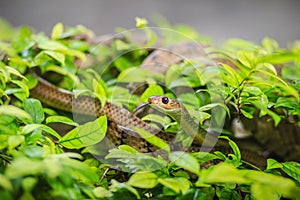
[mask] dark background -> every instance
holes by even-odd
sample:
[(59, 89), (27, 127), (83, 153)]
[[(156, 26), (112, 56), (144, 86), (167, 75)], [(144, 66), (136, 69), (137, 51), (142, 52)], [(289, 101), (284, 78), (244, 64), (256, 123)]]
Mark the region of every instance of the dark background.
[(136, 16), (145, 17), (150, 20), (154, 18), (157, 14), (164, 16), (167, 20), (173, 24), (182, 23), (190, 25), (195, 28), (201, 34), (207, 35), (213, 38), (217, 43), (227, 38), (236, 37), (256, 42), (257, 43), (267, 36), (271, 37), (278, 41), (283, 48), (290, 42), (300, 38), (300, 0), (197, 0), (110, 0), (24, 0), (12, 0), (8, 1), (0, 0), (0, 16), (9, 21), (12, 25), (17, 26), (26, 24), (34, 28), (39, 31), (50, 33), (54, 24), (58, 22), (62, 22), (67, 25), (72, 25), (82, 24), (93, 30), (97, 34), (104, 34), (114, 32), (116, 27), (135, 28), (135, 23), (134, 19)]

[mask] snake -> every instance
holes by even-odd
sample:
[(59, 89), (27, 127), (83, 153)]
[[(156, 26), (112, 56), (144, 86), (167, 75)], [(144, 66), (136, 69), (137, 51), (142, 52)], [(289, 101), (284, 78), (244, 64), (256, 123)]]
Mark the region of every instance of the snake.
[[(38, 99), (43, 103), (51, 107), (68, 112), (74, 112), (85, 115), (95, 114), (97, 116), (101, 116), (105, 115), (110, 122), (122, 130), (107, 130), (108, 137), (113, 139), (116, 145), (124, 143), (132, 146), (141, 152), (149, 152), (156, 148), (154, 147), (142, 138), (137, 139), (127, 134), (124, 134), (124, 130), (135, 130), (136, 127), (147, 131), (168, 142), (172, 141), (175, 138), (173, 134), (164, 133), (159, 129), (142, 120), (134, 114), (130, 112), (126, 109), (110, 102), (106, 102), (103, 106), (100, 101), (92, 97), (82, 95), (75, 97), (73, 92), (59, 88), (38, 76), (38, 84), (30, 91), (31, 97)], [(143, 62), (140, 67), (158, 73), (164, 74), (170, 66), (188, 58), (196, 58), (197, 56), (206, 54), (201, 45), (193, 43), (178, 43), (163, 49), (158, 49), (152, 52)], [(167, 111), (170, 109), (166, 109), (165, 105), (171, 106), (177, 113), (169, 113), (178, 123), (180, 118), (188, 119), (180, 124), (185, 130), (189, 129), (185, 132), (192, 132), (192, 136), (196, 138), (196, 145), (193, 146), (191, 151), (199, 151), (198, 145), (203, 142), (204, 138), (207, 133), (207, 131), (201, 128), (195, 133), (189, 128), (191, 124), (190, 117), (183, 117), (178, 113), (188, 113), (186, 112), (181, 112), (185, 107), (176, 100), (165, 97), (156, 96), (148, 98), (148, 103), (155, 108), (161, 111)], [(254, 163), (262, 168), (266, 165), (266, 159), (262, 156), (252, 152), (246, 153), (244, 159)], [(220, 147), (227, 146), (222, 141)], [(74, 110), (73, 102), (76, 102), (76, 109)]]

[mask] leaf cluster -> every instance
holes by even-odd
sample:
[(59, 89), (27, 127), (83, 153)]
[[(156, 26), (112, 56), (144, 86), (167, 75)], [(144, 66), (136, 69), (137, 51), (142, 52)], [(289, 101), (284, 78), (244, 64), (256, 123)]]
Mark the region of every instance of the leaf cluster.
[[(110, 149), (101, 161), (92, 156), (100, 154), (96, 145), (105, 140), (108, 127), (107, 117), (103, 116), (86, 123), (76, 122), (71, 115), (48, 107), (38, 100), (30, 97), (30, 91), (37, 83), (37, 78), (31, 74), (32, 70), (39, 71), (59, 87), (74, 91), (75, 95), (88, 95), (96, 97), (103, 105), (108, 101), (125, 107), (132, 111), (140, 102), (145, 102), (149, 96), (159, 95), (178, 97), (195, 121), (202, 125), (208, 120), (213, 120), (220, 124), (220, 115), (214, 119), (214, 109), (218, 106), (230, 118), (233, 113), (231, 105), (237, 113), (253, 119), (256, 111), (261, 116), (270, 116), (275, 125), (291, 116), (300, 118), (299, 92), (300, 47), (296, 40), (289, 49), (281, 49), (273, 39), (265, 38), (260, 46), (241, 40), (228, 40), (223, 49), (217, 49), (208, 60), (218, 57), (231, 61), (234, 65), (223, 62), (217, 65), (207, 66), (206, 61), (189, 60), (170, 67), (165, 76), (150, 73), (137, 67), (150, 52), (146, 49), (157, 41), (156, 33), (149, 29), (145, 19), (137, 18), (137, 26), (152, 39), (144, 46), (131, 41), (129, 37), (125, 40), (115, 39), (110, 46), (96, 44), (85, 38), (94, 38), (93, 32), (83, 26), (65, 27), (60, 23), (55, 25), (50, 37), (42, 33), (35, 33), (26, 26), (16, 30), (1, 20), (0, 26), (13, 37), (0, 34), (0, 182), (0, 199), (115, 199), (127, 197), (131, 199), (137, 198), (176, 199), (265, 199), (296, 198), (300, 196), (300, 165), (295, 162), (279, 162), (269, 158), (267, 168), (263, 171), (256, 169), (247, 169), (237, 145), (227, 137), (222, 137), (228, 141), (233, 153), (226, 155), (220, 152), (208, 153), (201, 152), (189, 153), (178, 151), (173, 152), (165, 141), (142, 130), (136, 130), (148, 143), (161, 149), (163, 154), (155, 156), (141, 153), (132, 147), (125, 145)], [(175, 133), (181, 130), (178, 124), (168, 116), (155, 113), (142, 117), (146, 121), (151, 121), (154, 126), (163, 127), (166, 132)], [(163, 36), (168, 43), (177, 42), (186, 34), (193, 39), (207, 42), (207, 39), (197, 35), (193, 28), (181, 25), (174, 28), (184, 34), (179, 36), (171, 32)], [(124, 85), (128, 83), (140, 83), (146, 81), (146, 88), (140, 95), (134, 94)], [(64, 133), (57, 129), (58, 124), (72, 128)], [(120, 174), (115, 165), (125, 172)], [(193, 90), (182, 90), (190, 87)]]

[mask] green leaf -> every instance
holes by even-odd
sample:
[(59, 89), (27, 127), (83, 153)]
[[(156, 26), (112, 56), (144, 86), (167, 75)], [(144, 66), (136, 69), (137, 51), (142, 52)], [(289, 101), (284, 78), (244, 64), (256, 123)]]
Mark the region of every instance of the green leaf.
[(52, 71), (62, 75), (68, 76), (70, 78), (75, 82), (73, 83), (78, 83), (78, 78), (75, 74), (71, 73), (65, 71), (62, 67), (54, 65), (50, 65), (46, 67), (46, 71)]
[(140, 99), (142, 102), (147, 102), (149, 97), (154, 96), (160, 96), (164, 95), (164, 92), (161, 86), (157, 85), (150, 85), (144, 92), (141, 96)]
[(195, 158), (191, 155), (187, 153), (179, 151), (175, 152), (171, 152), (169, 156), (171, 161), (175, 163), (176, 165), (193, 173), (198, 174), (199, 174), (200, 170), (200, 165), (197, 160), (196, 158)]
[(245, 66), (251, 68), (254, 66), (255, 58), (255, 56), (253, 52), (245, 50), (240, 50), (242, 51), (237, 51), (236, 55), (237, 55), (238, 60)]
[(65, 65), (65, 55), (61, 53), (52, 51), (48, 51), (47, 50), (43, 51), (43, 52), (59, 62), (61, 65)]
[(164, 128), (165, 131), (170, 125), (173, 125), (173, 123), (172, 123), (170, 118), (168, 116), (164, 116), (164, 117), (160, 115), (156, 114), (149, 114), (142, 118), (143, 121), (148, 121), (157, 123), (161, 124)]
[(16, 69), (9, 66), (6, 66), (6, 68), (9, 73), (21, 78), (26, 80), (28, 79), (17, 70)]
[(238, 87), (239, 83), (241, 83), (243, 79), (238, 73), (237, 70), (234, 69), (228, 65), (224, 63), (222, 63), (223, 68), (230, 74), (233, 79), (232, 81), (233, 85), (232, 86)]
[(143, 28), (147, 27), (148, 21), (144, 18), (136, 17), (135, 19), (136, 23), (136, 27), (139, 28)]
[(30, 159), (25, 157), (20, 157), (18, 158), (13, 160), (13, 161), (7, 168), (5, 172), (5, 175), (10, 178), (12, 179), (15, 178), (19, 178), (25, 176), (31, 175), (35, 175), (39, 174), (43, 172), (43, 163), (39, 160)]
[(86, 56), (83, 52), (76, 50), (65, 48), (67, 49), (63, 48), (60, 48), (55, 51), (65, 54), (66, 55), (68, 55), (74, 57), (78, 57), (80, 59), (84, 62), (86, 61)]
[(216, 191), (216, 193), (219, 199), (224, 199), (239, 200), (241, 199), (241, 197), (236, 190), (235, 190), (228, 188), (224, 187), (226, 188), (222, 188), (218, 187)]
[(135, 67), (133, 67), (125, 70), (120, 73), (117, 79), (117, 82), (131, 83), (132, 82), (145, 82), (147, 78), (152, 77), (153, 77), (150, 72), (144, 69)]
[(189, 189), (191, 184), (189, 180), (185, 178), (181, 177), (176, 177), (172, 178), (159, 178), (158, 181), (161, 184), (169, 188), (178, 194), (180, 193), (185, 194), (188, 190)]
[(256, 184), (260, 184), (264, 185), (270, 189), (268, 190), (273, 190), (284, 197), (289, 198), (294, 198), (299, 197), (300, 193), (300, 188), (295, 183), (295, 182), (290, 179), (276, 175), (265, 173), (260, 171), (248, 170), (241, 170), (241, 175)]
[(36, 177), (27, 177), (23, 179), (22, 183), (22, 187), (25, 192), (29, 192), (33, 190), (36, 185), (38, 181), (38, 178)]
[(300, 164), (296, 162), (285, 162), (281, 164), (283, 165), (282, 169), (285, 173), (294, 179), (298, 182), (299, 185), (300, 183)]
[(98, 182), (99, 178), (100, 178), (98, 174), (96, 173), (96, 169), (94, 168), (92, 168), (86, 164), (78, 160), (73, 159), (66, 157), (62, 157), (64, 158), (59, 159), (59, 163), (63, 166), (63, 173), (69, 174), (70, 175), (74, 178), (86, 184), (92, 185)]
[(261, 200), (270, 199), (274, 200), (278, 199), (278, 200), (280, 199), (280, 195), (272, 188), (267, 185), (265, 185), (260, 183), (256, 183), (252, 185), (251, 190), (251, 195), (252, 195), (254, 199)]
[(259, 87), (251, 86), (245, 86), (243, 90), (243, 92), (246, 92), (256, 96), (258, 96), (262, 94), (263, 94), (263, 93)]
[(233, 141), (227, 136), (219, 136), (219, 138), (225, 139), (229, 141), (229, 144), (237, 158), (237, 161), (240, 162), (241, 158), (241, 154), (239, 149), (236, 143)]
[[(22, 148), (22, 153), (23, 151), (25, 155), (31, 158), (42, 158), (44, 153), (44, 151), (43, 147), (35, 145), (30, 145)], [(36, 135), (39, 136), (40, 139), (40, 134)], [(26, 137), (26, 141), (27, 143), (27, 139)]]
[(27, 124), (27, 125), (23, 127), (22, 132), (24, 134), (28, 134), (36, 130), (41, 130), (57, 138), (58, 139), (62, 138), (61, 137), (57, 132), (48, 126), (47, 126), (43, 124)]
[(57, 50), (67, 50), (68, 48), (64, 45), (56, 41), (46, 40), (48, 41), (44, 41), (40, 43), (38, 43), (38, 46), (40, 49), (52, 51)]
[(112, 196), (113, 195), (111, 191), (110, 193), (110, 191), (105, 189), (106, 188), (101, 187), (97, 187), (93, 189), (93, 194), (94, 194), (96, 198), (108, 198)]
[(65, 116), (49, 116), (48, 118), (47, 116), (46, 123), (46, 124), (53, 123), (57, 123), (55, 122), (66, 124), (72, 126), (79, 126), (78, 123), (75, 122), (71, 119)]
[(123, 189), (123, 188), (129, 191), (136, 196), (137, 199), (141, 199), (141, 198), (138, 191), (134, 188), (132, 187), (128, 184), (124, 183), (120, 183), (117, 181), (113, 179), (112, 178), (110, 189), (111, 191), (115, 191), (119, 189)]
[(258, 57), (258, 62), (261, 63), (268, 62), (266, 63), (277, 64), (281, 64), (291, 62), (299, 55), (297, 55), (292, 52), (280, 52), (282, 53), (277, 53), (269, 54), (262, 56)]
[(203, 105), (200, 109), (199, 107), (199, 111), (203, 112), (206, 111), (210, 110), (216, 107), (217, 106), (219, 106), (225, 110), (226, 110), (226, 111), (229, 117), (230, 115), (230, 111), (229, 109), (225, 104), (221, 103), (210, 103), (212, 104), (208, 104), (204, 106)]
[(254, 119), (252, 118), (254, 117), (252, 113), (250, 113), (243, 109), (240, 110), (242, 114), (246, 117), (250, 119)]
[(268, 160), (267, 158), (267, 169), (266, 167), (267, 170), (272, 169), (276, 169), (279, 168), (280, 169), (284, 166), (282, 164), (273, 159), (269, 158)]
[(273, 39), (267, 37), (263, 39), (262, 44), (264, 48), (265, 46), (265, 48), (269, 53), (273, 52), (273, 51), (278, 49), (279, 47), (279, 46), (278, 42)]
[(25, 141), (25, 137), (22, 135), (11, 135), (10, 137), (9, 135), (8, 142), (8, 147), (10, 151), (14, 149), (16, 147), (23, 143)]
[(24, 110), (31, 115), (32, 119), (33, 119), (33, 123), (35, 123), (39, 124), (43, 121), (45, 116), (44, 115), (43, 108), (40, 101), (36, 99), (30, 98), (26, 98), (24, 102)]
[(182, 66), (178, 65), (173, 65), (169, 67), (166, 73), (165, 78), (165, 83), (168, 88), (170, 87), (173, 81), (177, 80), (180, 76), (183, 70)]
[(252, 182), (246, 178), (242, 175), (240, 171), (233, 166), (229, 164), (225, 163), (223, 163), (216, 165), (214, 168), (208, 171), (203, 171), (201, 175), (202, 182), (207, 183), (229, 183), (246, 184)]
[(192, 87), (189, 82), (187, 78), (186, 77), (182, 77), (180, 78), (179, 78), (171, 82), (169, 86), (168, 84), (168, 88), (171, 88), (169, 89), (179, 87), (181, 86)]
[(34, 65), (38, 66), (43, 64), (52, 59), (51, 58), (51, 57), (47, 55), (44, 51), (42, 51), (39, 53), (34, 57), (33, 64)]
[(126, 145), (122, 145), (118, 146), (119, 149), (123, 151), (126, 151), (132, 153), (138, 153), (138, 151), (130, 146)]
[(139, 172), (134, 173), (129, 179), (128, 182), (129, 185), (140, 188), (146, 188), (144, 189), (150, 188), (154, 188), (158, 183), (158, 179), (157, 175), (151, 172), (143, 171)]
[(64, 28), (62, 23), (60, 22), (56, 24), (55, 25), (52, 30), (51, 37), (53, 40), (59, 39), (63, 32), (63, 30)]
[(96, 121), (86, 123), (75, 128), (69, 132), (59, 140), (59, 144), (69, 149), (78, 149), (84, 147), (93, 145), (99, 143), (105, 136), (107, 128), (107, 120), (106, 116), (102, 116), (95, 120)]
[(4, 190), (11, 191), (13, 190), (13, 188), (12, 184), (7, 176), (5, 176), (2, 174), (0, 174), (0, 187), (4, 189)]
[[(119, 40), (114, 41), (114, 45), (115, 45), (117, 50), (120, 51), (122, 51), (129, 50), (131, 46), (130, 44), (118, 39)], [(122, 70), (120, 69), (123, 67), (117, 64), (117, 63), (121, 64), (122, 63), (126, 65), (127, 62), (128, 64), (128, 60), (126, 58), (122, 57), (119, 58), (115, 61), (113, 62), (118, 65), (117, 67), (121, 72)], [(121, 61), (120, 63), (118, 62)]]
[(25, 111), (17, 107), (10, 105), (4, 105), (0, 106), (0, 114), (3, 115), (3, 114), (7, 115), (14, 116), (22, 120), (25, 124), (27, 123), (31, 123), (33, 120), (31, 116)]
[(12, 57), (16, 57), (18, 54), (17, 50), (11, 46), (11, 44), (4, 42), (0, 41), (0, 50), (4, 52), (8, 55)]
[(14, 96), (15, 96), (22, 101), (29, 96), (29, 90), (26, 84), (23, 82), (19, 80), (12, 80), (11, 82), (18, 86), (20, 88), (14, 88), (8, 89), (5, 91), (7, 95), (8, 94), (14, 94)]
[(105, 83), (102, 79), (99, 79), (98, 83), (94, 78), (92, 83), (93, 85), (93, 89), (97, 98), (99, 99), (101, 103), (101, 107), (105, 107), (103, 106), (105, 105), (108, 92), (107, 91), (107, 87)]
[(155, 146), (165, 150), (165, 151), (170, 152), (170, 146), (162, 139), (154, 135), (143, 129), (137, 127), (133, 128), (137, 131), (139, 135), (148, 142), (154, 145)]

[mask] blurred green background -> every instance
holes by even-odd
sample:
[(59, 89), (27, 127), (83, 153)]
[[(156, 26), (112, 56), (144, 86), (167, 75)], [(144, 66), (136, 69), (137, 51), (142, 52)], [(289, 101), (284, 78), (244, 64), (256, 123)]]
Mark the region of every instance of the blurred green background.
[(112, 33), (116, 27), (134, 28), (135, 24), (134, 19), (136, 16), (145, 17), (151, 21), (159, 14), (166, 18), (171, 23), (182, 23), (190, 25), (195, 28), (202, 34), (211, 36), (216, 42), (221, 41), (227, 38), (237, 37), (255, 42), (259, 42), (266, 36), (272, 37), (276, 40), (283, 46), (289, 42), (296, 39), (300, 39), (300, 1), (296, 0), (209, 0), (138, 0), (88, 0), (84, 1), (78, 0), (15, 0), (7, 1), (1, 0), (0, 15), (15, 26), (27, 24), (35, 29), (49, 33), (55, 23), (60, 21), (67, 25), (71, 25), (82, 24), (93, 30), (98, 34)]

